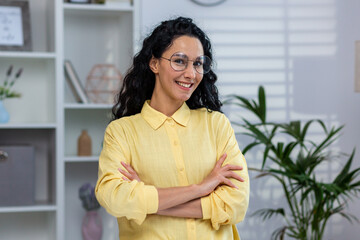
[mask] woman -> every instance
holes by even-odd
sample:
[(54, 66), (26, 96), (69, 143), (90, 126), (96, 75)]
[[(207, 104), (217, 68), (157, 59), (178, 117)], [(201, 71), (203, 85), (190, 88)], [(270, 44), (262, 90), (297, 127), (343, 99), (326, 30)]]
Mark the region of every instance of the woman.
[(228, 120), (220, 111), (221, 105), (215, 85), (217, 78), (211, 67), (212, 56), (210, 40), (189, 18), (179, 18), (163, 22), (145, 39), (141, 50), (134, 58), (133, 65), (127, 74), (117, 102), (113, 109), (114, 119), (106, 129), (103, 148), (99, 161), (99, 174), (96, 190), (96, 196), (100, 203), (107, 211), (118, 219), (120, 239), (207, 239), (239, 239), (235, 224), (243, 220), (248, 206), (249, 196), (249, 181), (246, 162), (238, 147), (233, 130)]

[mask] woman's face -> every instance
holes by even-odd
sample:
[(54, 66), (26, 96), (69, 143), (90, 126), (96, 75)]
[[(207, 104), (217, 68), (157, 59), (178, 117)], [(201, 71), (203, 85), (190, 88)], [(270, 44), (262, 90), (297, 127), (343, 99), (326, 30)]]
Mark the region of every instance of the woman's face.
[[(182, 36), (175, 39), (170, 47), (163, 53), (162, 58), (157, 59), (153, 58), (150, 62), (150, 67), (155, 74), (156, 78), (155, 87), (153, 93), (157, 99), (170, 103), (172, 102), (177, 103), (182, 103), (190, 98), (192, 94), (198, 86), (203, 78), (203, 74), (198, 73), (193, 66), (193, 61), (204, 54), (203, 48), (201, 43), (197, 38), (188, 36)], [(186, 68), (181, 71), (174, 70), (170, 63), (171, 62), (165, 59), (169, 59), (176, 53), (180, 53), (187, 56), (190, 61), (188, 63)]]

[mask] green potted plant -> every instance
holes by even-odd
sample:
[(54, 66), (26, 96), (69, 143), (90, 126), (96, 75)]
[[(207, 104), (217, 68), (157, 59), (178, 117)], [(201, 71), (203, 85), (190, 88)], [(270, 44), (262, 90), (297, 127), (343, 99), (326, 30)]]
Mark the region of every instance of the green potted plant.
[(6, 76), (3, 82), (0, 86), (0, 123), (6, 123), (8, 122), (10, 117), (9, 114), (5, 108), (3, 104), (3, 101), (8, 98), (17, 98), (21, 97), (21, 94), (17, 92), (12, 90), (12, 88), (21, 75), (23, 70), (22, 68), (19, 69), (15, 75), (16, 76), (12, 76), (12, 74), (13, 66), (11, 65), (8, 69), (6, 75)]
[[(238, 95), (231, 95), (225, 104), (234, 104), (247, 110), (256, 117), (257, 121), (253, 123), (243, 117), (241, 123), (235, 123), (244, 131), (240, 133), (250, 137), (251, 143), (243, 148), (243, 155), (255, 147), (263, 148), (262, 164), (261, 168), (248, 168), (259, 173), (256, 178), (272, 177), (280, 183), (288, 206), (275, 209), (267, 208), (258, 210), (254, 214), (262, 217), (264, 221), (276, 215), (281, 216), (284, 224), (273, 232), (271, 239), (282, 239), (286, 236), (295, 239), (310, 240), (322, 240), (328, 220), (333, 216), (339, 214), (350, 221), (358, 219), (354, 216), (345, 212), (347, 204), (351, 197), (356, 197), (360, 189), (360, 182), (358, 177), (360, 173), (360, 167), (351, 171), (351, 165), (354, 157), (355, 151), (350, 155), (334, 154), (329, 147), (339, 138), (343, 126), (328, 128), (322, 120), (311, 120), (304, 123), (293, 121), (286, 123), (269, 122), (266, 118), (266, 97), (264, 88), (260, 86), (258, 92), (258, 101), (250, 100)], [(329, 182), (323, 182), (317, 177), (316, 170), (324, 161), (336, 158), (346, 159), (345, 164), (335, 177)], [(319, 124), (325, 136), (320, 142), (316, 142), (307, 136), (309, 127), (314, 124)], [(285, 137), (289, 142), (279, 141)]]

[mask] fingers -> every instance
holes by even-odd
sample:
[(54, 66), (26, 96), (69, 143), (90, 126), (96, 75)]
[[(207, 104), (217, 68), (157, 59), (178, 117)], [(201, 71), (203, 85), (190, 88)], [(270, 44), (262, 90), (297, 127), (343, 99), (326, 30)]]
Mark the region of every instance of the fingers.
[(223, 182), (224, 184), (237, 189), (239, 188), (227, 178), (224, 178)]
[[(118, 168), (119, 172), (125, 176), (127, 180), (131, 181), (136, 180), (140, 182), (141, 182), (141, 180), (138, 176), (135, 170), (128, 164), (124, 162), (121, 162), (121, 165), (126, 169)], [(123, 179), (125, 180), (124, 177)]]
[(225, 171), (232, 170), (232, 171), (239, 170), (243, 170), (243, 167), (238, 165), (237, 165), (228, 164), (224, 166), (223, 169), (227, 170)]
[(124, 175), (127, 179), (129, 179), (134, 180), (132, 178), (132, 174), (131, 174), (128, 172), (120, 168), (118, 168), (119, 172)]
[(222, 166), (224, 162), (227, 157), (227, 155), (225, 152), (220, 158), (216, 164), (216, 167), (214, 168), (219, 168), (220, 172), (219, 173), (224, 177), (222, 182), (227, 185), (232, 187), (237, 188), (237, 186), (231, 182), (228, 178), (232, 178), (237, 180), (241, 182), (244, 182), (244, 179), (239, 175), (234, 172), (235, 171), (243, 170), (243, 167), (238, 165), (231, 164), (227, 164), (224, 166)]
[(121, 162), (122, 165), (128, 172), (134, 174), (132, 173), (136, 173), (135, 172), (130, 165), (124, 162)]
[(241, 166), (230, 164), (228, 164), (222, 167), (222, 166), (224, 162), (227, 157), (227, 155), (228, 154), (224, 153), (217, 162), (216, 165), (216, 167), (223, 168), (225, 168), (225, 170), (243, 170), (243, 167)]
[(228, 154), (224, 153), (217, 162), (216, 164), (217, 165), (215, 166), (220, 168), (224, 162), (227, 156), (227, 155)]
[(237, 180), (241, 182), (244, 182), (244, 179), (239, 175), (234, 172), (231, 171), (227, 172), (224, 176), (227, 178), (232, 178)]

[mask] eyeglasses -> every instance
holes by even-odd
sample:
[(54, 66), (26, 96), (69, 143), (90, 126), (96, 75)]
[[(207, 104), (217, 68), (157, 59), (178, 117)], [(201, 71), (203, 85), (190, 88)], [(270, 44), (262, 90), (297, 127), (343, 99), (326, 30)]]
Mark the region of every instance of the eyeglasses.
[(193, 62), (193, 66), (198, 73), (200, 74), (204, 74), (208, 73), (211, 69), (212, 63), (211, 59), (207, 56), (203, 55), (198, 57), (194, 60), (189, 60), (188, 56), (186, 54), (182, 53), (174, 53), (170, 58), (170, 59), (163, 57), (159, 57), (161, 58), (169, 61), (172, 68), (176, 71), (182, 71), (186, 69), (188, 65), (189, 61)]

